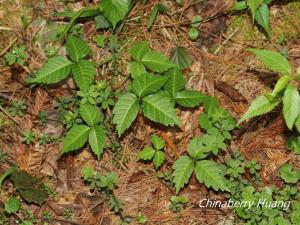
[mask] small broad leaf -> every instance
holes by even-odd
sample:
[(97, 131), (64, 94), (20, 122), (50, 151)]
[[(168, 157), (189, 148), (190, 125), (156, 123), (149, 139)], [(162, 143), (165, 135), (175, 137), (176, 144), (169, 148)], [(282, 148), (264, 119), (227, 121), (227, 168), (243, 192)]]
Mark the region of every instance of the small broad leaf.
[(144, 148), (140, 153), (139, 151), (139, 158), (143, 160), (151, 160), (153, 158), (156, 151), (156, 150), (150, 147), (148, 147)]
[(292, 129), (295, 122), (299, 114), (300, 104), (300, 96), (296, 87), (291, 84), (289, 84), (286, 89), (284, 93), (283, 100), (283, 111), (284, 117), (286, 124), (289, 129)]
[(267, 35), (269, 36), (270, 31), (269, 26), (270, 15), (268, 6), (266, 4), (262, 4), (255, 13), (255, 17), (254, 17), (256, 22), (265, 30)]
[(153, 75), (146, 73), (143, 74), (133, 80), (132, 87), (133, 92), (139, 97), (142, 97), (149, 94), (156, 92), (161, 89), (162, 86), (164, 85), (168, 78), (167, 76), (161, 76)]
[(293, 172), (293, 168), (291, 164), (286, 164), (280, 168), (280, 175), (281, 179), (282, 179), (287, 183), (289, 183), (294, 184), (298, 182), (300, 178), (300, 170), (294, 171)]
[(175, 97), (175, 99), (176, 103), (184, 107), (193, 107), (197, 106), (201, 103), (203, 102), (204, 95), (197, 91), (191, 90), (184, 90), (182, 91), (177, 93)]
[(154, 156), (153, 161), (154, 164), (156, 169), (158, 169), (163, 163), (165, 159), (165, 155), (163, 151), (156, 151)]
[(291, 79), (292, 78), (288, 75), (285, 75), (281, 77), (280, 78), (277, 82), (272, 92), (272, 95), (275, 96), (285, 89)]
[(174, 97), (177, 93), (178, 92), (184, 89), (186, 81), (185, 80), (183, 76), (181, 71), (177, 68), (175, 68), (168, 71), (167, 76), (168, 74), (169, 78), (165, 84), (163, 88), (167, 91), (168, 91), (171, 96)]
[(87, 92), (90, 88), (90, 87), (94, 80), (96, 74), (96, 70), (93, 64), (93, 63), (90, 62), (86, 60), (82, 60), (77, 63), (72, 65), (72, 70), (73, 76), (77, 85), (80, 89), (81, 90)]
[(300, 132), (300, 112), (295, 122), (295, 126), (299, 134)]
[(252, 18), (254, 19), (256, 10), (258, 9), (263, 2), (263, 0), (247, 0), (247, 5), (248, 5), (250, 9), (252, 14)]
[(135, 94), (129, 93), (128, 93), (121, 96), (115, 106), (114, 105), (113, 114), (114, 114), (113, 123), (117, 125), (117, 129), (119, 137), (127, 128), (129, 128), (131, 124), (135, 119), (138, 113), (139, 107), (139, 101)]
[(70, 36), (67, 38), (66, 45), (66, 49), (68, 54), (73, 61), (77, 62), (81, 59), (85, 58), (91, 51), (90, 47), (87, 44), (83, 39), (74, 36)]
[(67, 133), (64, 139), (64, 143), (63, 147), (62, 152), (65, 153), (76, 150), (82, 147), (86, 142), (88, 138), (89, 130), (90, 132), (90, 127), (83, 125), (79, 125), (75, 124)]
[(147, 42), (146, 41), (142, 41), (144, 42), (141, 42), (137, 44), (136, 44), (131, 48), (130, 53), (132, 58), (137, 61), (141, 61), (145, 54), (149, 52), (150, 50)]
[(101, 113), (99, 108), (93, 105), (89, 104), (82, 104), (79, 111), (81, 116), (86, 123), (90, 126), (94, 126), (100, 123), (101, 121)]
[(209, 160), (202, 160), (197, 162), (196, 161), (195, 170), (196, 178), (197, 178), (199, 182), (204, 183), (206, 187), (210, 188), (211, 187), (216, 191), (220, 190), (225, 191), (229, 191), (226, 180), (224, 176), (224, 173), (221, 168), (219, 164), (213, 161)]
[(89, 143), (93, 152), (97, 157), (99, 159), (103, 152), (103, 149), (105, 145), (105, 133), (102, 128), (102, 127), (98, 125), (93, 127), (92, 127), (89, 133)]
[(290, 136), (292, 137), (289, 137), (286, 143), (286, 145), (287, 149), (292, 150), (297, 154), (300, 154), (300, 136), (296, 137), (294, 136)]
[(171, 68), (174, 67), (174, 64), (170, 62), (170, 61), (167, 57), (160, 53), (153, 51), (149, 51), (151, 52), (148, 52), (143, 56), (142, 61), (143, 64), (150, 69), (155, 72), (162, 72), (166, 71)]
[(291, 73), (291, 66), (285, 57), (279, 53), (273, 51), (265, 50), (253, 49), (251, 48), (247, 50), (255, 54), (258, 58), (268, 69), (279, 73), (283, 75), (290, 75)]
[(165, 144), (164, 140), (162, 140), (159, 136), (155, 135), (152, 135), (151, 137), (151, 141), (153, 145), (156, 150), (159, 150), (164, 148)]
[(280, 102), (279, 100), (272, 102), (270, 102), (268, 98), (264, 95), (257, 97), (251, 104), (248, 110), (242, 117), (239, 121), (238, 124), (250, 118), (264, 114), (268, 113), (269, 112), (275, 108)]
[(5, 212), (9, 213), (7, 214), (15, 213), (20, 209), (21, 205), (19, 200), (15, 197), (10, 197), (5, 203)]
[(24, 171), (17, 171), (12, 174), (11, 177), (12, 182), (15, 188), (23, 199), (30, 203), (34, 202), (40, 205), (44, 203), (47, 199), (48, 198), (48, 194), (44, 184), (43, 183), (40, 179), (31, 175)]
[(144, 96), (143, 103), (143, 111), (145, 116), (151, 120), (155, 122), (158, 122), (166, 126), (171, 125), (169, 126), (178, 125), (179, 123), (179, 119), (176, 113), (174, 106), (171, 101), (172, 100), (165, 95), (164, 95), (158, 92), (159, 93), (152, 94), (145, 97)]
[(191, 57), (187, 51), (188, 50), (184, 47), (182, 47), (178, 46), (174, 48), (171, 53), (171, 61), (177, 65), (180, 69), (184, 69), (190, 67), (192, 63), (192, 61)]
[(194, 163), (192, 159), (190, 157), (186, 156), (182, 156), (174, 162), (173, 167), (174, 170), (173, 175), (174, 179), (173, 180), (175, 184), (176, 192), (177, 194), (181, 188), (184, 187), (185, 184), (187, 184), (192, 174), (194, 167)]
[(191, 29), (190, 27), (189, 34), (189, 38), (193, 41), (197, 40), (198, 36), (199, 36), (199, 32), (197, 28), (192, 27)]
[(30, 83), (35, 83), (52, 84), (56, 83), (64, 79), (70, 74), (72, 62), (65, 58), (61, 56), (55, 56), (51, 58), (50, 58), (46, 64), (37, 72), (36, 77), (30, 79)]
[(117, 23), (124, 19), (129, 10), (129, 0), (102, 0), (101, 2), (101, 6), (104, 14), (107, 19), (112, 23), (114, 29), (116, 27)]
[(133, 79), (138, 77), (142, 74), (146, 73), (146, 72), (145, 68), (143, 64), (138, 62), (131, 62), (129, 68), (131, 76)]

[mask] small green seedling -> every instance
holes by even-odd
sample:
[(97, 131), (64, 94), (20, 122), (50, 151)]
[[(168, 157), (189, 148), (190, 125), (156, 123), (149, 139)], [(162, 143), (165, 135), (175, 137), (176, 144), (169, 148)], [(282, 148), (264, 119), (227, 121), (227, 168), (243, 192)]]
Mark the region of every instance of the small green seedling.
[(23, 137), (22, 142), (24, 142), (28, 145), (32, 143), (34, 143), (35, 139), (36, 138), (34, 133), (32, 132), (34, 131), (28, 130), (27, 130), (23, 132)]
[(261, 170), (261, 165), (258, 163), (256, 158), (253, 158), (252, 160), (246, 163), (245, 167), (249, 169), (250, 173), (254, 175), (255, 174), (260, 170)]
[(4, 57), (8, 65), (18, 64), (22, 66), (24, 65), (26, 57), (25, 48), (26, 50), (26, 48), (23, 44), (22, 46), (16, 47), (16, 46), (12, 48), (12, 50), (4, 55)]
[(163, 151), (164, 145), (165, 147), (165, 143), (159, 136), (155, 135), (152, 135), (151, 140), (152, 144), (154, 148), (150, 147), (147, 147), (142, 150), (139, 154), (139, 158), (143, 160), (153, 160), (154, 165), (157, 170), (163, 163), (165, 159), (165, 155)]
[(173, 211), (174, 212), (180, 212), (182, 209), (183, 205), (187, 203), (188, 201), (188, 197), (184, 196), (172, 196), (170, 200), (171, 202), (170, 207), (169, 205), (169, 209)]

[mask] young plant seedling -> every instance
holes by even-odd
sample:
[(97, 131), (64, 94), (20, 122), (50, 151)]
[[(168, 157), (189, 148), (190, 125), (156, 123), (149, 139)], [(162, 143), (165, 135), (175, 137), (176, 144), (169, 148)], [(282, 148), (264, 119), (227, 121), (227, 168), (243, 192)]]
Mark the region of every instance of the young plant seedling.
[(139, 154), (139, 158), (143, 160), (153, 160), (154, 165), (157, 170), (163, 163), (165, 159), (165, 156), (163, 150), (165, 143), (160, 137), (156, 135), (152, 135), (151, 140), (152, 144), (154, 148), (150, 147), (147, 147), (142, 150)]

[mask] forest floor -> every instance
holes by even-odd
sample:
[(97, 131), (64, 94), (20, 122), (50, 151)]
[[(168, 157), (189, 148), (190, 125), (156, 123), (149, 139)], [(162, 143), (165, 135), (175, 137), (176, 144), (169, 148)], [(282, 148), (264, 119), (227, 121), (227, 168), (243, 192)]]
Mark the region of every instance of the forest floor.
[[(21, 200), (22, 211), (9, 215), (4, 212), (4, 203), (16, 191), (8, 179), (2, 185), (0, 199), (0, 212), (3, 224), (17, 224), (17, 221), (30, 221), (34, 224), (118, 224), (121, 214), (113, 212), (100, 193), (92, 190), (82, 178), (81, 169), (89, 165), (99, 172), (115, 172), (118, 176), (117, 186), (113, 194), (124, 203), (121, 217), (131, 218), (131, 224), (138, 224), (135, 219), (143, 215), (147, 220), (147, 224), (238, 224), (235, 213), (228, 209), (198, 207), (198, 202), (204, 198), (225, 200), (225, 197), (197, 182), (194, 175), (180, 194), (190, 199), (180, 212), (170, 211), (170, 198), (176, 194), (168, 175), (175, 160), (186, 151), (189, 139), (204, 132), (198, 127), (198, 117), (204, 111), (202, 106), (191, 109), (181, 109), (176, 111), (181, 121), (179, 129), (170, 129), (151, 122), (140, 115), (130, 128), (120, 138), (112, 131), (100, 161), (95, 157), (88, 146), (71, 154), (61, 154), (62, 139), (66, 131), (66, 125), (62, 122), (58, 108), (72, 103), (76, 88), (71, 78), (66, 82), (46, 87), (40, 86), (32, 86), (26, 83), (26, 78), (41, 67), (46, 62), (48, 53), (54, 50), (58, 45), (56, 40), (61, 27), (69, 22), (64, 17), (55, 17), (54, 13), (69, 10), (76, 11), (88, 5), (97, 5), (99, 1), (53, 1), (1, 0), (0, 5), (0, 82), (0, 172), (3, 173), (15, 165), (21, 170), (42, 179), (52, 194), (42, 205), (34, 204)], [(300, 64), (300, 2), (275, 3), (270, 6), (270, 25), (272, 33), (268, 39), (252, 21), (251, 15), (246, 11), (235, 13), (230, 11), (235, 1), (227, 0), (185, 1), (181, 7), (173, 1), (166, 0), (160, 1), (170, 10), (165, 13), (159, 13), (150, 31), (147, 26), (151, 11), (157, 2), (151, 0), (143, 5), (138, 2), (129, 13), (121, 31), (117, 33), (119, 48), (118, 53), (117, 75), (112, 71), (115, 67), (112, 62), (102, 62), (111, 56), (108, 41), (102, 48), (96, 45), (92, 38), (99, 33), (109, 39), (112, 30), (97, 30), (93, 19), (80, 19), (72, 32), (82, 35), (92, 49), (92, 59), (97, 65), (97, 79), (107, 82), (112, 88), (112, 92), (123, 92), (130, 82), (129, 65), (130, 59), (129, 50), (136, 42), (147, 41), (152, 48), (169, 56), (176, 46), (185, 46), (194, 61), (191, 66), (183, 71), (187, 82), (187, 87), (218, 98), (221, 106), (229, 111), (237, 121), (246, 111), (251, 102), (258, 96), (272, 89), (278, 77), (275, 73), (269, 72), (246, 48), (261, 48), (274, 50), (288, 55), (289, 60), (296, 69)], [(240, 150), (243, 156), (248, 160), (256, 159), (262, 167), (259, 173), (262, 179), (262, 186), (283, 184), (278, 177), (278, 169), (288, 162), (296, 167), (300, 167), (299, 157), (293, 152), (287, 150), (285, 146), (287, 128), (279, 109), (271, 113), (255, 119), (232, 132), (231, 148)], [(158, 173), (152, 163), (146, 163), (138, 159), (139, 151), (150, 144), (150, 135), (155, 133), (162, 137), (166, 144), (167, 162), (158, 170), (165, 174), (164, 179), (158, 178)], [(9, 66), (3, 58), (15, 46), (26, 46), (26, 57), (23, 65), (14, 64)], [(199, 36), (194, 42), (189, 37), (191, 19), (198, 14), (203, 20), (198, 28)], [(28, 144), (24, 140), (24, 131), (30, 131), (35, 136)], [(111, 118), (113, 107), (109, 106), (105, 111), (105, 118)], [(26, 108), (15, 107), (16, 113), (11, 110), (18, 102)], [(111, 94), (112, 101), (116, 101), (118, 95)], [(65, 49), (59, 49), (60, 54), (65, 54)], [(51, 214), (49, 221), (44, 219)]]

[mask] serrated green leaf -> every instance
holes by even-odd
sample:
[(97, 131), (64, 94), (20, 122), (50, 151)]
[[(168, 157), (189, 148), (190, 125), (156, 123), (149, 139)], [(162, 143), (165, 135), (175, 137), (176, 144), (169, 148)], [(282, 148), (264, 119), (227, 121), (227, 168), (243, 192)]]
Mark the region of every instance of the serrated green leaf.
[(300, 132), (300, 112), (295, 122), (295, 126), (299, 134)]
[(154, 164), (156, 169), (158, 169), (163, 163), (165, 159), (165, 155), (164, 152), (160, 151), (156, 151), (154, 156), (153, 161)]
[(90, 132), (90, 127), (83, 125), (81, 125), (75, 124), (67, 133), (64, 139), (63, 150), (62, 148), (62, 153), (65, 153), (76, 150), (82, 147), (86, 142), (88, 138), (89, 130)]
[(184, 90), (179, 92), (175, 95), (175, 99), (176, 103), (184, 107), (193, 107), (197, 106), (201, 103), (203, 102), (204, 95), (197, 91), (191, 90)]
[(161, 89), (162, 86), (164, 85), (168, 78), (167, 76), (163, 76), (153, 75), (146, 73), (143, 74), (133, 80), (132, 87), (133, 92), (139, 97), (143, 97), (146, 95), (156, 92)]
[(290, 75), (291, 73), (291, 66), (285, 57), (279, 53), (273, 51), (265, 50), (253, 49), (251, 48), (247, 50), (255, 54), (262, 63), (269, 69), (275, 72), (277, 72), (283, 75)]
[(211, 187), (216, 191), (220, 190), (225, 191), (229, 191), (226, 180), (224, 176), (224, 173), (221, 168), (219, 164), (213, 161), (209, 160), (202, 160), (197, 162), (196, 161), (195, 170), (196, 178), (197, 178), (199, 182), (204, 183), (206, 187), (210, 188)]
[(127, 128), (129, 128), (131, 124), (135, 119), (138, 113), (139, 107), (139, 101), (135, 94), (129, 93), (127, 93), (120, 97), (113, 110), (114, 117), (113, 119), (113, 123), (117, 125), (117, 129), (119, 137)]
[(299, 114), (300, 106), (300, 96), (296, 87), (291, 84), (289, 84), (286, 89), (284, 93), (283, 100), (283, 111), (284, 117), (287, 127), (291, 130)]
[(151, 52), (148, 52), (143, 56), (142, 61), (143, 64), (150, 69), (155, 72), (162, 72), (166, 71), (171, 68), (174, 67), (174, 64), (164, 55), (160, 53), (153, 51), (149, 51)]
[(179, 192), (182, 187), (184, 187), (185, 184), (187, 184), (192, 174), (194, 167), (194, 163), (192, 159), (190, 157), (186, 156), (182, 156), (176, 160), (173, 165), (173, 169), (174, 169), (173, 175), (174, 179), (173, 180), (175, 184), (176, 192), (177, 193)]
[(296, 154), (300, 154), (300, 136), (296, 137), (297, 136), (292, 136), (288, 138), (286, 142), (286, 148), (290, 150), (293, 150)]
[(150, 50), (147, 42), (146, 41), (142, 41), (144, 42), (141, 42), (137, 44), (136, 44), (131, 48), (130, 53), (132, 58), (137, 61), (141, 61), (145, 54), (149, 52)]
[(15, 213), (20, 209), (21, 205), (19, 200), (15, 197), (10, 197), (5, 203), (5, 212), (9, 213), (7, 214)]
[(209, 153), (205, 147), (202, 141), (202, 138), (200, 137), (194, 137), (189, 143), (187, 152), (193, 159), (198, 160), (206, 157)]
[(105, 133), (102, 128), (102, 127), (98, 125), (93, 127), (92, 127), (89, 133), (89, 143), (93, 152), (97, 157), (99, 159), (103, 152), (103, 149), (105, 145)]
[(64, 79), (70, 74), (72, 62), (65, 58), (61, 56), (55, 56), (51, 58), (50, 58), (46, 64), (37, 72), (36, 77), (30, 79), (30, 83), (35, 83), (52, 84), (56, 83)]
[(80, 89), (81, 90), (87, 92), (90, 88), (90, 87), (94, 80), (96, 74), (96, 70), (93, 64), (93, 63), (90, 62), (86, 60), (82, 60), (77, 63), (72, 65), (72, 71), (74, 79), (77, 85)]
[(275, 96), (285, 89), (291, 79), (291, 76), (287, 75), (285, 75), (281, 77), (280, 78), (277, 82), (272, 92), (272, 95)]
[(270, 15), (268, 6), (266, 4), (262, 4), (255, 13), (255, 17), (254, 17), (256, 22), (265, 30), (267, 35), (269, 36), (270, 31), (269, 26)]
[(250, 9), (252, 14), (252, 18), (254, 19), (256, 11), (260, 6), (263, 2), (263, 0), (247, 0), (247, 5), (248, 5)]
[(85, 58), (91, 51), (90, 47), (87, 44), (83, 39), (74, 36), (70, 36), (67, 38), (66, 45), (65, 44), (66, 48), (68, 54), (73, 61), (78, 62), (80, 61), (78, 60)]
[(143, 64), (138, 62), (131, 62), (129, 68), (131, 76), (133, 79), (138, 77), (143, 74), (147, 72), (146, 71), (145, 68)]
[(178, 125), (179, 123), (179, 119), (177, 115), (173, 104), (172, 103), (170, 98), (169, 98), (165, 95), (159, 93), (155, 93), (144, 97), (143, 102), (143, 111), (145, 116), (151, 120), (155, 122), (158, 122), (166, 126), (171, 125), (169, 126)]
[(89, 104), (82, 104), (79, 111), (81, 116), (86, 123), (90, 126), (94, 126), (100, 123), (101, 119), (101, 113), (99, 108), (93, 105)]
[(181, 71), (177, 68), (175, 68), (168, 71), (167, 76), (168, 74), (169, 78), (165, 84), (163, 88), (167, 91), (168, 91), (171, 96), (174, 97), (175, 97), (176, 93), (184, 89), (186, 82), (183, 76)]
[(139, 158), (143, 160), (151, 160), (153, 158), (156, 151), (156, 150), (150, 147), (148, 147), (144, 148), (140, 153), (139, 151)]
[(192, 62), (191, 56), (189, 54), (186, 48), (178, 46), (174, 48), (171, 53), (171, 61), (175, 64), (181, 69), (185, 69), (191, 66)]
[(268, 113), (269, 112), (275, 108), (280, 102), (279, 100), (272, 102), (270, 102), (268, 98), (264, 95), (257, 97), (251, 104), (248, 110), (242, 117), (239, 121), (238, 124), (250, 118), (264, 114)]
[(165, 144), (164, 140), (162, 140), (159, 136), (155, 135), (152, 135), (151, 137), (151, 141), (153, 145), (156, 150), (159, 150), (164, 148)]
[(114, 29), (116, 27), (117, 23), (124, 19), (129, 10), (129, 0), (102, 0), (101, 2), (101, 6), (104, 14), (107, 19), (112, 23)]

